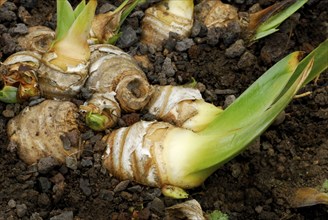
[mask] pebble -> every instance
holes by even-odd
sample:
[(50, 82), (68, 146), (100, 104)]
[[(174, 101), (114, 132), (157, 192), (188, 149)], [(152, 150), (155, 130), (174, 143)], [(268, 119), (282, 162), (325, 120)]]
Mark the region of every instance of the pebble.
[(121, 198), (122, 198), (128, 201), (132, 201), (133, 195), (128, 192), (124, 191), (123, 190), (120, 194)]
[(26, 8), (32, 9), (33, 8), (37, 6), (37, 4), (38, 0), (20, 0), (20, 4)]
[(250, 67), (256, 65), (257, 60), (256, 56), (255, 56), (251, 53), (248, 51), (247, 51), (240, 57), (240, 61), (239, 59), (237, 66), (241, 69), (244, 69), (248, 67)]
[(79, 183), (79, 187), (86, 196), (90, 196), (92, 192), (90, 186), (89, 188), (90, 184), (88, 179), (81, 178)]
[(24, 204), (20, 204), (16, 205), (16, 212), (17, 216), (21, 218), (22, 217), (26, 215), (27, 211), (27, 206)]
[(50, 181), (55, 184), (62, 182), (66, 179), (65, 178), (61, 173), (57, 173), (57, 174), (50, 178)]
[(2, 114), (4, 117), (8, 118), (12, 118), (16, 115), (15, 114), (13, 110), (9, 110), (7, 109), (3, 111)]
[[(17, 18), (15, 13), (9, 9), (9, 10), (4, 7), (0, 7), (0, 23), (5, 22), (11, 22), (16, 20), (16, 18)], [(7, 2), (5, 6), (8, 8), (8, 5), (12, 4), (15, 5), (14, 3), (8, 2)]]
[(64, 211), (64, 212), (58, 215), (51, 217), (50, 220), (73, 220), (74, 217), (73, 212), (74, 211)]
[(241, 32), (241, 28), (239, 23), (238, 21), (232, 22), (234, 21), (230, 22), (229, 21), (227, 28), (229, 30), (223, 31), (222, 36), (223, 43), (227, 46), (230, 45), (238, 39)]
[(136, 186), (129, 187), (127, 190), (133, 193), (140, 193), (142, 191), (142, 187), (139, 185), (134, 185)]
[(36, 212), (31, 215), (29, 220), (43, 220), (43, 219), (40, 215), (40, 214)]
[(40, 159), (37, 164), (37, 168), (38, 172), (42, 174), (46, 174), (48, 173), (55, 168), (55, 167), (60, 165), (58, 161), (54, 158), (50, 156), (51, 157), (45, 157)]
[(241, 172), (241, 168), (239, 164), (232, 164), (231, 167), (231, 175), (236, 178), (238, 178), (240, 176)]
[(176, 71), (175, 71), (174, 67), (170, 58), (166, 57), (163, 64), (162, 69), (162, 71), (167, 75), (165, 76), (172, 77), (174, 76)]
[(221, 29), (219, 28), (211, 28), (208, 30), (207, 37), (207, 44), (212, 45), (210, 46), (214, 46), (218, 44), (219, 42), (219, 41), (221, 34)]
[(286, 117), (286, 114), (284, 110), (280, 113), (279, 114), (274, 121), (273, 124), (274, 125), (276, 126), (282, 124), (284, 121)]
[(91, 166), (93, 165), (92, 158), (83, 158), (81, 161), (81, 166), (84, 167), (93, 167)]
[(16, 44), (14, 38), (11, 37), (9, 33), (3, 33), (1, 37), (0, 38), (0, 45), (3, 45), (2, 52), (6, 54), (14, 54), (12, 53), (16, 52), (17, 45)]
[(16, 206), (16, 201), (12, 199), (11, 198), (8, 202), (8, 206), (11, 208), (15, 208)]
[(244, 46), (244, 42), (241, 38), (240, 40), (238, 40), (234, 43), (228, 48), (226, 49), (225, 53), (226, 57), (230, 58), (234, 58), (239, 57), (246, 51), (246, 47)]
[(69, 156), (65, 158), (65, 162), (67, 167), (73, 170), (76, 170), (78, 168), (78, 164), (76, 163), (78, 163), (76, 157), (72, 156)]
[(194, 46), (194, 41), (192, 39), (188, 38), (184, 39), (182, 41), (178, 41), (175, 47), (176, 50), (181, 52), (184, 51), (188, 50), (193, 44)]
[(156, 197), (155, 199), (148, 204), (148, 208), (152, 211), (156, 213), (156, 214), (163, 215), (164, 213), (165, 206), (163, 201), (160, 199)]
[(47, 194), (43, 193), (41, 193), (38, 197), (38, 205), (42, 206), (40, 207), (45, 207), (49, 205), (50, 205), (51, 202), (50, 199)]
[(37, 181), (38, 181), (38, 184), (42, 192), (44, 192), (44, 193), (49, 191), (50, 190), (52, 185), (48, 178), (44, 177), (39, 177)]
[(113, 201), (114, 197), (114, 194), (116, 194), (112, 191), (104, 189), (101, 189), (99, 192), (99, 196), (100, 198), (105, 200), (108, 201)]
[(122, 181), (118, 183), (114, 189), (115, 194), (117, 192), (118, 192), (122, 191), (126, 189), (130, 182), (130, 180), (124, 180), (126, 181)]
[(228, 95), (225, 99), (223, 108), (225, 109), (226, 108), (236, 100), (236, 99), (235, 95)]
[(199, 35), (198, 34), (200, 33), (202, 27), (201, 22), (200, 22), (197, 20), (195, 20), (191, 31), (191, 37), (195, 37)]
[(9, 29), (9, 33), (18, 34), (23, 35), (28, 33), (28, 27), (23, 23), (19, 23), (14, 27)]
[(127, 48), (131, 46), (139, 40), (137, 36), (136, 31), (129, 25), (128, 25), (121, 28), (122, 34), (117, 43), (117, 45), (118, 47), (124, 49), (122, 48)]

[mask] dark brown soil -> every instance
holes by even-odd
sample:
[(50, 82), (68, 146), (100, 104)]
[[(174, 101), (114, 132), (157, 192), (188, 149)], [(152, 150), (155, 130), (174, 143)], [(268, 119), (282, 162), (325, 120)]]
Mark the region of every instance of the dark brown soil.
[[(328, 219), (328, 206), (318, 205), (302, 208), (293, 208), (290, 203), (290, 198), (297, 187), (315, 187), (321, 185), (328, 176), (328, 74), (324, 72), (316, 83), (311, 83), (299, 92), (312, 92), (307, 96), (294, 99), (273, 125), (244, 152), (217, 171), (200, 187), (189, 191), (191, 197), (199, 202), (205, 212), (219, 210), (228, 214), (230, 219)], [(15, 153), (7, 151), (8, 143), (6, 128), (8, 120), (18, 114), (28, 103), (18, 104), (0, 104), (0, 219), (133, 219), (163, 219), (165, 215), (165, 208), (183, 201), (166, 198), (162, 195), (160, 189), (147, 187), (128, 181), (121, 182), (108, 174), (100, 165), (99, 142), (103, 134), (85, 130), (86, 148), (76, 170), (70, 169), (65, 166), (55, 168), (44, 174), (37, 172), (35, 166), (29, 167), (19, 160)], [(156, 84), (184, 84), (195, 78), (205, 100), (224, 107), (233, 96), (237, 97), (266, 70), (281, 58), (291, 52), (297, 50), (310, 51), (327, 38), (328, 0), (310, 0), (305, 6), (283, 24), (278, 32), (253, 44), (237, 48), (234, 44), (241, 36), (240, 32), (229, 29), (217, 35), (202, 30), (193, 37), (195, 44), (186, 50), (176, 49), (174, 39), (169, 40), (164, 51), (155, 52), (141, 46), (137, 40), (129, 45), (124, 41), (117, 44), (132, 54), (147, 54), (153, 65), (144, 69), (151, 83)], [(10, 0), (0, 8), (0, 62), (20, 49), (16, 41), (17, 37), (26, 33), (26, 27), (37, 25), (44, 25), (55, 28), (55, 1), (21, 0)], [(139, 24), (140, 15), (147, 5), (136, 9), (141, 13), (136, 13), (126, 21), (125, 27), (131, 27), (139, 38), (140, 33)], [(269, 5), (271, 1), (246, 1), (229, 1), (230, 2), (246, 2), (242, 4), (234, 4), (242, 11), (246, 11), (257, 2), (263, 7)], [(166, 58), (171, 59), (171, 64), (164, 64), (175, 68), (173, 73), (162, 67)], [(99, 1), (99, 9), (107, 1)], [(236, 52), (230, 53), (233, 48)]]

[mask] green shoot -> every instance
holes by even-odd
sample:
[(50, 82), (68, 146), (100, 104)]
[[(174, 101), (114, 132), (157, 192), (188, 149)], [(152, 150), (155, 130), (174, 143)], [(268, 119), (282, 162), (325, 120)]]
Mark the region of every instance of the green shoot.
[[(252, 41), (254, 41), (267, 36), (279, 30), (277, 27), (294, 13), (305, 4), (308, 0), (285, 0), (259, 12), (252, 15), (251, 16), (251, 22), (250, 26), (252, 30), (256, 30), (256, 32), (252, 38)], [(293, 3), (291, 5), (286, 8), (283, 7), (291, 3)], [(282, 11), (280, 8), (284, 8)]]
[[(305, 81), (312, 77), (317, 75), (327, 68), (323, 66), (328, 56), (328, 50), (322, 50), (326, 43), (322, 43), (310, 56), (316, 57), (316, 62), (314, 62), (314, 58), (308, 59), (308, 57), (302, 61), (302, 66), (299, 66), (300, 52), (295, 52), (283, 59), (271, 68), (248, 89), (233, 103), (213, 120), (205, 129), (197, 133), (175, 130), (166, 138), (165, 142), (168, 147), (167, 154), (168, 159), (167, 164), (172, 164), (168, 170), (172, 170), (174, 175), (183, 175), (175, 179), (184, 179), (188, 187), (193, 184), (198, 185), (203, 182), (206, 178), (223, 164), (246, 149), (247, 145), (253, 141), (258, 136), (265, 131), (268, 127), (293, 98), (297, 91), (303, 86)], [(172, 146), (182, 146), (186, 147), (175, 148)], [(180, 185), (180, 181), (177, 183), (182, 187), (186, 187), (186, 185)]]
[(17, 103), (17, 98), (18, 88), (17, 88), (13, 86), (4, 86), (0, 91), (0, 101), (4, 102), (5, 103)]
[(90, 56), (90, 50), (87, 41), (89, 33), (97, 4), (97, 0), (90, 0), (86, 6), (84, 0), (78, 5), (74, 12), (71, 6), (67, 0), (58, 0), (57, 2), (58, 12), (56, 38), (51, 48), (50, 47), (50, 52), (54, 52), (57, 57), (50, 62), (55, 65), (64, 70), (71, 66), (76, 66), (82, 63), (87, 62)]
[(228, 215), (218, 210), (215, 210), (209, 214), (206, 215), (208, 220), (227, 220), (229, 219)]
[(108, 127), (107, 125), (109, 122), (109, 118), (105, 115), (104, 114), (88, 112), (88, 113), (85, 118), (86, 120), (86, 124), (92, 129), (96, 131), (100, 131), (104, 130)]
[(121, 35), (120, 28), (123, 23), (127, 17), (134, 9), (138, 5), (146, 1), (144, 0), (125, 0), (116, 10), (108, 12), (104, 14), (100, 14), (95, 17), (92, 24), (91, 33), (91, 40), (97, 43), (102, 43), (115, 44)]

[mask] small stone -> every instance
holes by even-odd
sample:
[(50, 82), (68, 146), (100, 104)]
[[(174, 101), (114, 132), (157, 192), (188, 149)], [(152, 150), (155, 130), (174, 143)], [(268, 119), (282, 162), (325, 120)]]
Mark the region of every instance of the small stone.
[(219, 41), (221, 34), (221, 29), (219, 28), (211, 28), (208, 30), (207, 37), (207, 43), (212, 46), (218, 45)]
[(65, 178), (61, 173), (58, 173), (51, 178), (50, 179), (51, 182), (55, 184), (62, 182), (66, 179)]
[(152, 211), (156, 213), (156, 214), (163, 215), (165, 207), (164, 202), (160, 199), (156, 197), (154, 200), (149, 203), (148, 208)]
[(139, 185), (134, 185), (136, 186), (129, 187), (127, 190), (133, 193), (140, 193), (142, 191), (142, 187)]
[(233, 103), (236, 99), (235, 95), (229, 95), (225, 98), (224, 105), (224, 110), (226, 108)]
[(181, 41), (178, 41), (175, 47), (176, 50), (181, 52), (184, 51), (188, 50), (193, 44), (194, 46), (194, 41), (192, 39), (188, 38), (185, 39)]
[(118, 183), (114, 189), (114, 192), (118, 192), (122, 191), (126, 189), (130, 182), (130, 180), (124, 180), (126, 181), (122, 181)]
[(99, 193), (99, 197), (102, 199), (106, 200), (107, 201), (112, 201), (114, 198), (114, 192), (109, 190), (103, 189), (101, 189)]
[(128, 201), (132, 201), (133, 195), (125, 191), (122, 191), (120, 194), (120, 196), (124, 199)]
[(131, 46), (138, 41), (138, 38), (136, 32), (132, 27), (128, 25), (122, 28), (122, 34), (117, 43), (118, 47), (121, 48), (126, 48)]
[(76, 170), (78, 166), (77, 163), (78, 163), (76, 157), (72, 156), (69, 156), (65, 158), (66, 166), (71, 169), (74, 170)]
[(221, 36), (224, 44), (225, 45), (227, 46), (230, 45), (238, 39), (241, 32), (241, 28), (239, 22), (239, 21), (235, 20), (237, 21), (232, 21), (228, 23), (227, 30), (223, 31)]
[(44, 177), (39, 177), (37, 181), (40, 188), (42, 192), (48, 192), (51, 188), (52, 185), (48, 178)]
[(235, 58), (240, 56), (245, 52), (246, 48), (244, 45), (244, 41), (241, 39), (239, 40), (238, 40), (228, 48), (226, 49), (225, 53), (226, 57), (231, 58)]
[(273, 123), (273, 125), (277, 126), (283, 123), (286, 117), (286, 115), (285, 111), (282, 111), (276, 118)]
[(73, 212), (74, 211), (64, 211), (64, 212), (49, 219), (52, 220), (73, 220), (74, 217)]
[(15, 208), (16, 206), (16, 201), (12, 199), (11, 198), (8, 202), (8, 206), (11, 208)]
[(175, 71), (174, 67), (170, 58), (166, 57), (163, 64), (162, 69), (162, 71), (167, 75), (165, 76), (172, 77), (174, 76), (176, 71)]
[(191, 37), (195, 37), (199, 35), (198, 34), (200, 33), (202, 27), (200, 22), (197, 20), (195, 20), (191, 31)]
[(7, 8), (1, 7), (0, 8), (0, 23), (7, 21), (8, 22), (15, 21), (17, 17), (16, 18), (16, 14), (12, 11), (5, 9)]
[(206, 89), (206, 85), (202, 84), (204, 83), (199, 82), (198, 81), (196, 86), (198, 90), (202, 93), (203, 91), (204, 93)]
[(20, 204), (16, 206), (16, 212), (18, 217), (22, 217), (26, 215), (27, 211), (27, 206), (24, 204)]
[(37, 168), (38, 172), (42, 174), (46, 174), (50, 172), (52, 170), (57, 166), (59, 166), (59, 161), (58, 161), (54, 158), (50, 156), (51, 157), (47, 157), (41, 158), (37, 164)]
[(92, 192), (90, 186), (89, 188), (90, 184), (88, 179), (81, 178), (80, 181), (80, 182), (79, 186), (82, 191), (86, 196), (90, 196)]
[(38, 0), (20, 0), (20, 4), (26, 8), (32, 9), (32, 8), (36, 7)]
[(43, 219), (40, 215), (40, 214), (36, 212), (31, 215), (29, 220), (43, 220)]
[(262, 212), (263, 208), (262, 206), (257, 206), (255, 209), (255, 210), (258, 214)]
[(23, 23), (19, 23), (14, 27), (9, 29), (9, 33), (18, 34), (23, 35), (28, 33), (28, 27)]
[(43, 193), (41, 193), (38, 197), (38, 205), (42, 206), (40, 207), (45, 207), (49, 205), (50, 205), (51, 202), (50, 199), (47, 194)]
[(3, 111), (2, 114), (4, 117), (9, 118), (13, 118), (15, 116), (15, 112), (12, 110), (7, 110), (7, 109)]
[(238, 178), (240, 176), (241, 172), (241, 168), (239, 164), (232, 164), (231, 167), (231, 173), (234, 178)]
[(255, 66), (257, 61), (257, 60), (256, 56), (255, 56), (251, 53), (248, 51), (246, 51), (241, 57), (237, 64), (239, 68), (244, 69), (248, 67)]
[(81, 166), (84, 167), (93, 167), (91, 166), (93, 165), (92, 158), (83, 158), (81, 161)]

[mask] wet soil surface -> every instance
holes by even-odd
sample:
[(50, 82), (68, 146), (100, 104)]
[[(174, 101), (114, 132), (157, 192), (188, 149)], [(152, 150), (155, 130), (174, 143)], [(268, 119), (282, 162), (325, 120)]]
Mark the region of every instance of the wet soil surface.
[[(240, 155), (220, 168), (202, 186), (189, 191), (191, 197), (199, 202), (204, 212), (219, 210), (228, 214), (230, 219), (328, 219), (328, 207), (323, 205), (295, 208), (290, 203), (290, 198), (297, 187), (315, 187), (321, 185), (328, 176), (328, 98), (327, 73), (323, 73), (316, 83), (311, 83), (299, 92), (311, 92), (307, 96), (294, 99), (272, 126)], [(7, 150), (9, 141), (6, 132), (6, 126), (9, 120), (20, 112), (29, 103), (15, 104), (0, 104), (0, 219), (165, 219), (165, 208), (184, 201), (166, 198), (162, 195), (160, 189), (148, 187), (129, 181), (118, 181), (101, 167), (101, 151), (100, 140), (103, 134), (86, 130), (83, 135), (86, 147), (74, 170), (65, 165), (51, 167), (42, 172), (35, 166), (27, 166), (12, 152)], [(281, 58), (291, 52), (297, 50), (310, 51), (327, 38), (328, 1), (314, 1), (309, 2), (293, 16), (281, 25), (280, 31), (251, 45), (247, 45), (241, 38), (241, 33), (237, 30), (226, 30), (216, 35), (201, 28), (194, 30), (192, 37), (183, 41), (177, 41), (172, 38), (167, 42), (163, 51), (150, 50), (139, 44), (140, 29), (139, 23), (145, 9), (149, 4), (138, 8), (126, 22), (123, 28), (125, 36), (117, 45), (133, 55), (147, 55), (151, 61), (151, 65), (143, 68), (152, 84), (182, 84), (190, 82), (192, 77), (196, 80), (205, 100), (219, 106), (226, 106), (237, 97), (266, 70)], [(16, 41), (17, 37), (26, 33), (29, 26), (44, 25), (55, 29), (55, 1), (21, 0), (12, 0), (0, 7), (0, 60), (2, 61), (12, 53), (21, 50)], [(263, 8), (273, 1), (250, 1), (228, 1), (244, 12), (257, 3)], [(106, 1), (99, 1), (98, 11), (110, 8)], [(128, 118), (141, 116), (134, 114), (124, 117)]]

